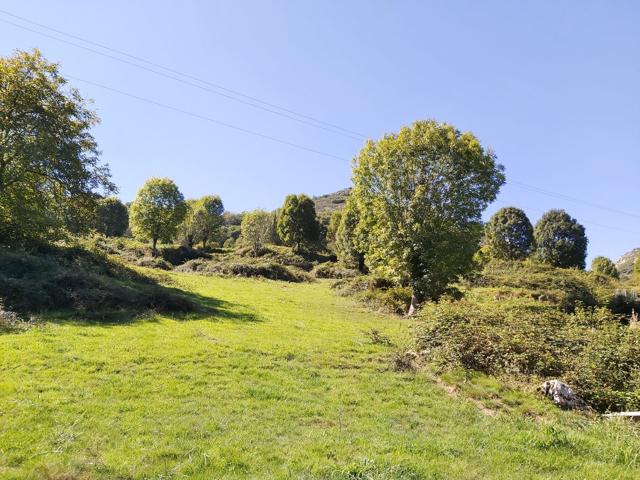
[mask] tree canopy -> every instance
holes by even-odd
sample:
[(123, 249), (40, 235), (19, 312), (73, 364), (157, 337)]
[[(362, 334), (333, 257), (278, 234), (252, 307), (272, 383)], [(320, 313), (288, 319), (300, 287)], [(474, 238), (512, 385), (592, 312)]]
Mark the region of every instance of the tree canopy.
[(450, 125), (429, 120), (416, 122), (410, 127), (405, 127), (397, 134), (386, 135), (378, 141), (368, 141), (354, 161), (353, 175), (354, 187), (351, 195), (356, 203), (359, 216), (359, 228), (368, 230), (365, 260), (371, 269), (410, 284), (413, 290), (412, 310), (418, 302), (425, 298), (437, 298), (444, 292), (451, 281), (471, 267), (473, 254), (478, 247), (482, 230), (480, 222), (481, 213), (496, 196), (505, 179), (502, 166), (496, 163), (494, 152), (483, 148), (477, 138), (469, 132), (462, 133)]
[(154, 254), (155, 254), (158, 241), (169, 242), (175, 237), (179, 225), (185, 217), (187, 210), (183, 195), (173, 181), (167, 178), (150, 178), (139, 190), (130, 210), (130, 221), (133, 234), (138, 237), (151, 241)]
[(224, 223), (223, 215), (224, 211), (224, 207), (222, 201), (218, 195), (208, 195), (199, 199), (194, 205), (193, 218), (193, 227), (195, 231), (195, 240), (202, 242), (202, 247), (206, 248), (208, 243)]
[(107, 197), (99, 200), (96, 212), (96, 230), (106, 236), (112, 237), (123, 236), (126, 232), (129, 226), (129, 213), (127, 207), (116, 197)]
[(258, 256), (262, 247), (271, 240), (273, 229), (273, 218), (272, 214), (266, 211), (258, 209), (244, 214), (241, 224), (241, 238), (244, 244), (250, 246), (253, 256)]
[(598, 256), (593, 259), (591, 267), (592, 272), (618, 279), (620, 276), (615, 264), (612, 260), (606, 257), (602, 256)]
[(108, 167), (100, 163), (97, 143), (89, 130), (100, 121), (76, 89), (67, 87), (67, 80), (60, 74), (58, 65), (47, 61), (37, 49), (31, 52), (17, 51), (13, 56), (0, 58), (0, 242), (7, 244), (23, 244), (32, 241), (57, 239), (62, 235), (67, 224), (71, 223), (77, 228), (89, 228), (92, 222), (78, 222), (69, 217), (89, 218), (93, 215), (100, 193), (107, 194), (117, 191), (111, 180)]
[(320, 227), (316, 216), (315, 205), (312, 199), (303, 194), (297, 195), (291, 195), (287, 196), (282, 207), (279, 212), (277, 220), (277, 232), (284, 244), (293, 247), (294, 251), (298, 252), (309, 249), (316, 245), (319, 239)]
[(566, 268), (576, 267), (581, 269), (585, 268), (586, 251), (588, 243), (584, 227), (563, 210), (550, 210), (544, 214), (535, 226), (534, 233), (536, 248), (536, 256), (543, 262), (557, 267)]
[(520, 209), (513, 207), (507, 207), (501, 209), (492, 216), (485, 226), (485, 243), (489, 250), (490, 255), (494, 258), (512, 260), (523, 259), (529, 256), (533, 250), (533, 227), (525, 212)]

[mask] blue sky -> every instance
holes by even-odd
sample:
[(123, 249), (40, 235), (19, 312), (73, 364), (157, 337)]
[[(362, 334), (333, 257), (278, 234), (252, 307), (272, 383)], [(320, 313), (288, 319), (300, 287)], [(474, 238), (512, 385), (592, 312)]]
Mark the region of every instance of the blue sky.
[[(112, 1), (108, 2), (3, 0), (0, 9), (137, 56), (245, 94), (375, 138), (418, 119), (434, 118), (471, 131), (495, 150), (510, 180), (486, 215), (505, 205), (521, 206), (534, 222), (548, 208), (564, 208), (585, 225), (590, 241), (589, 254), (617, 257), (640, 244), (640, 27), (640, 3), (633, 1), (516, 2), (502, 1), (256, 1)], [(60, 62), (64, 73), (339, 157), (333, 158), (288, 146), (134, 99), (76, 80), (70, 81), (94, 101), (103, 123), (94, 132), (124, 200), (131, 200), (139, 186), (150, 176), (172, 177), (187, 197), (219, 193), (229, 211), (277, 207), (287, 193), (302, 192), (318, 196), (350, 185), (350, 160), (363, 142), (306, 125), (4, 23), (0, 21), (0, 56), (18, 49), (40, 48), (49, 60)], [(1, 18), (60, 38), (64, 37), (0, 13)], [(554, 193), (544, 194), (523, 184)], [(582, 198), (583, 204), (565, 197)]]

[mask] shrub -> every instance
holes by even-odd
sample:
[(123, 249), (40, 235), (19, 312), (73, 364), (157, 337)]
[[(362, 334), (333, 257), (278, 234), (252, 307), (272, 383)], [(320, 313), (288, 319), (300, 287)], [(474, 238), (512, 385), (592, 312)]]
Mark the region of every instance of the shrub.
[(618, 279), (620, 276), (618, 271), (613, 261), (608, 258), (601, 256), (599, 256), (593, 259), (591, 267), (591, 271), (598, 274)]
[(612, 409), (637, 409), (640, 405), (640, 332), (624, 325), (620, 318), (604, 308), (590, 309), (579, 309), (574, 313), (565, 313), (551, 306), (478, 303), (466, 300), (458, 302), (444, 302), (426, 305), (419, 315), (419, 322), (415, 330), (416, 349), (441, 368), (453, 368), (458, 366), (495, 375), (506, 376), (520, 380), (535, 378), (559, 377), (571, 384), (579, 395), (591, 406), (601, 411)]
[(280, 264), (266, 260), (253, 260), (243, 261), (227, 259), (221, 260), (206, 260), (198, 259), (187, 262), (176, 269), (176, 271), (187, 272), (193, 272), (208, 275), (235, 276), (250, 277), (260, 277), (275, 280), (279, 280), (291, 282), (298, 282), (309, 281), (311, 278), (302, 272), (297, 272)]
[(334, 262), (330, 262), (320, 264), (313, 268), (312, 273), (316, 278), (343, 279), (348, 278), (352, 278), (360, 274), (358, 271), (351, 269), (345, 268)]

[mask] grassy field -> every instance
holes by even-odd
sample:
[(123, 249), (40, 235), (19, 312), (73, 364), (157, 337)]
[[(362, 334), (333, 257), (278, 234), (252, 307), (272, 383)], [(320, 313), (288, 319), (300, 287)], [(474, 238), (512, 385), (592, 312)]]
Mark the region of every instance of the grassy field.
[[(217, 313), (176, 319), (151, 315), (124, 323), (103, 324), (51, 317), (44, 327), (21, 333), (0, 335), (0, 478), (104, 479), (235, 478), (417, 479), (538, 478), (639, 478), (640, 440), (634, 427), (560, 412), (537, 397), (512, 391), (485, 377), (448, 376), (455, 389), (425, 373), (397, 372), (391, 368), (394, 352), (409, 338), (409, 320), (370, 313), (349, 300), (338, 296), (323, 282), (302, 284), (170, 274), (176, 285), (202, 297)], [(372, 328), (389, 337), (393, 345), (373, 341)]]

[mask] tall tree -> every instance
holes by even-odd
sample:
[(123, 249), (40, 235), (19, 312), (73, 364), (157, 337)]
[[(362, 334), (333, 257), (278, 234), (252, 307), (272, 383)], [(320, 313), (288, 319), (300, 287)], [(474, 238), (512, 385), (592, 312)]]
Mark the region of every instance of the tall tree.
[(533, 250), (533, 227), (525, 212), (520, 209), (513, 207), (507, 207), (501, 209), (492, 216), (485, 226), (485, 242), (491, 255), (495, 258), (511, 260), (523, 259), (529, 256)]
[(202, 242), (202, 247), (206, 248), (207, 244), (221, 227), (224, 221), (223, 217), (224, 207), (222, 202), (219, 196), (207, 195), (198, 200), (194, 208), (193, 219), (194, 228), (197, 240)]
[(135, 236), (151, 241), (153, 254), (157, 255), (157, 241), (168, 242), (175, 237), (179, 225), (185, 217), (187, 210), (183, 196), (173, 181), (167, 178), (150, 178), (139, 190), (135, 199), (131, 206), (130, 219), (132, 231)]
[(335, 236), (335, 246), (337, 255), (340, 262), (346, 267), (356, 269), (362, 272), (366, 270), (365, 264), (366, 236), (363, 225), (359, 225), (359, 217), (355, 200), (349, 197), (341, 213)]
[(241, 227), (241, 239), (243, 243), (251, 247), (253, 256), (258, 256), (263, 246), (269, 242), (272, 236), (273, 226), (273, 219), (272, 214), (263, 210), (256, 210), (245, 213), (242, 218)]
[(89, 131), (99, 120), (76, 89), (67, 87), (67, 80), (60, 74), (58, 65), (48, 62), (37, 49), (31, 52), (17, 51), (13, 56), (0, 58), (0, 243), (20, 244), (32, 241), (56, 239), (61, 236), (68, 221), (67, 214), (73, 211), (76, 218), (85, 219), (73, 228), (90, 229), (99, 193), (108, 194), (116, 191), (106, 165), (100, 164), (97, 143)]
[(542, 262), (563, 268), (576, 268), (584, 269), (588, 242), (584, 227), (563, 210), (550, 210), (544, 214), (535, 226), (534, 233), (536, 248), (536, 255)]
[(284, 244), (293, 247), (294, 251), (299, 252), (312, 248), (319, 241), (320, 226), (316, 217), (315, 204), (312, 199), (303, 194), (297, 195), (291, 195), (287, 196), (279, 213), (277, 223), (277, 232)]
[(426, 298), (437, 299), (446, 289), (450, 282), (470, 268), (482, 231), (480, 224), (481, 213), (496, 196), (505, 179), (502, 166), (497, 164), (493, 152), (485, 150), (475, 136), (468, 132), (462, 133), (450, 125), (429, 120), (417, 122), (395, 134), (386, 135), (377, 142), (368, 141), (355, 160), (353, 171), (354, 188), (351, 194), (358, 207), (359, 221), (368, 231), (366, 261), (370, 269), (392, 277), (412, 287), (413, 294), (409, 314), (413, 313), (419, 302)]
[(99, 200), (96, 213), (96, 230), (106, 236), (111, 237), (123, 236), (127, 231), (129, 224), (129, 215), (127, 207), (116, 197), (107, 197)]

